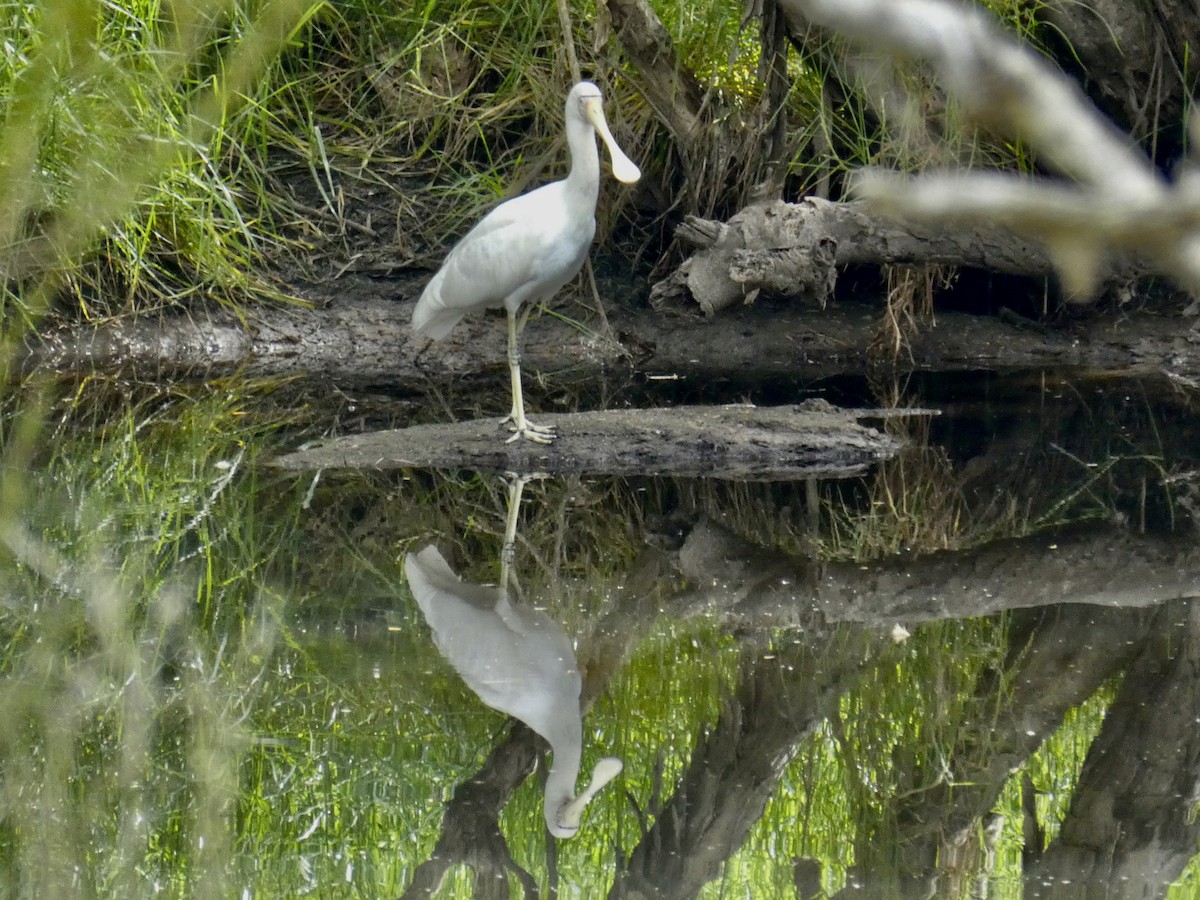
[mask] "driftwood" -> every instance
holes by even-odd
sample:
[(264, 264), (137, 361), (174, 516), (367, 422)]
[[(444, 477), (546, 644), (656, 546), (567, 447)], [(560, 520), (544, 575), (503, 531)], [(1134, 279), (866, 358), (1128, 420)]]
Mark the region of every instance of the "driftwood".
[(859, 418), (893, 414), (897, 411), (843, 411), (818, 401), (795, 406), (760, 408), (749, 405), (605, 411), (537, 416), (539, 424), (556, 427), (560, 436), (550, 446), (521, 441), (507, 443), (508, 429), (497, 420), (480, 420), (344, 436), (276, 458), (275, 464), (286, 469), (436, 467), (519, 473), (701, 476), (757, 480), (775, 480), (856, 474), (899, 451), (900, 441), (858, 423)]
[(679, 305), (689, 295), (707, 316), (734, 305), (752, 303), (761, 292), (778, 297), (797, 298), (822, 307), (833, 292), (837, 267), (868, 264), (949, 265), (1040, 277), (1054, 274), (1053, 263), (1038, 243), (997, 227), (943, 228), (910, 225), (873, 216), (863, 202), (835, 203), (811, 197), (800, 203), (771, 202), (749, 206), (724, 223), (689, 216), (675, 234), (699, 249), (653, 288), (650, 295), (651, 306)]

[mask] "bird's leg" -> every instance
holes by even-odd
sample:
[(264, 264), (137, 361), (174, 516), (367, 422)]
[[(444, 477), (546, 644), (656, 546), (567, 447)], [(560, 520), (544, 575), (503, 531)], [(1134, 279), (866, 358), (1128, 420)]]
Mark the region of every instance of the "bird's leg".
[(519, 327), (516, 315), (512, 311), (508, 311), (508, 355), (513, 403), (509, 417), (505, 421), (512, 420), (514, 433), (507, 441), (511, 442), (523, 437), (538, 443), (549, 444), (556, 438), (552, 426), (541, 426), (533, 424), (526, 419), (524, 411), (520, 367), (519, 338), (529, 314), (527, 310), (521, 317)]

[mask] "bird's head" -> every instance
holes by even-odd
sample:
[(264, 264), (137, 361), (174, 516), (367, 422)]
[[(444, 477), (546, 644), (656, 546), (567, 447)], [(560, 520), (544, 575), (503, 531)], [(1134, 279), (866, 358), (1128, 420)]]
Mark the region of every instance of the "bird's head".
[(603, 99), (600, 90), (594, 83), (584, 81), (575, 85), (570, 94), (570, 102), (578, 103), (580, 113), (593, 127), (604, 143), (609, 153), (614, 177), (625, 184), (632, 184), (640, 180), (640, 169), (618, 146), (607, 124), (603, 109)]
[(555, 838), (564, 839), (574, 837), (578, 832), (581, 824), (583, 811), (598, 792), (622, 771), (623, 763), (615, 757), (604, 757), (598, 761), (593, 771), (590, 783), (578, 796), (562, 804), (555, 810), (545, 809), (548, 830)]

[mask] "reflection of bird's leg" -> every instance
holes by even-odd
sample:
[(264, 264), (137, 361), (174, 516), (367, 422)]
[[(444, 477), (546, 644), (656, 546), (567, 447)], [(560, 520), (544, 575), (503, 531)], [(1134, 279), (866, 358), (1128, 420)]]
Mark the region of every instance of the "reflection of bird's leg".
[(505, 534), (504, 542), (501, 553), (501, 588), (507, 591), (512, 577), (512, 566), (515, 559), (515, 540), (521, 500), (524, 486), (532, 477), (507, 472), (508, 486), (508, 495)]
[(507, 482), (508, 490), (504, 544), (501, 553), (501, 587), (507, 589), (511, 583), (515, 592), (520, 593), (520, 587), (516, 575), (511, 571), (515, 558), (515, 544), (519, 514), (524, 487), (531, 481), (549, 478), (547, 474), (539, 472), (523, 474), (506, 471), (505, 476)]
[(508, 443), (524, 437), (536, 442), (547, 444), (553, 441), (555, 437), (552, 426), (538, 426), (528, 421), (525, 416), (521, 381), (519, 340), (529, 313), (528, 309), (521, 316), (519, 326), (515, 312), (508, 310), (508, 355), (513, 403), (509, 418), (513, 422), (514, 434), (509, 438)]

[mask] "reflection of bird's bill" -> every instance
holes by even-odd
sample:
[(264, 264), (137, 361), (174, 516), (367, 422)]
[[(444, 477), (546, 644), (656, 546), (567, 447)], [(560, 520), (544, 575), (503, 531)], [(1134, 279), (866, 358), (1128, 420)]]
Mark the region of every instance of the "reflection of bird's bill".
[(606, 122), (600, 97), (584, 99), (584, 111), (609, 151), (614, 177), (625, 184), (632, 184), (640, 179), (640, 169), (618, 146)]
[(623, 763), (615, 757), (603, 757), (595, 765), (590, 783), (580, 794), (563, 808), (559, 817), (560, 827), (576, 829), (579, 827), (584, 810), (598, 792), (622, 771)]

